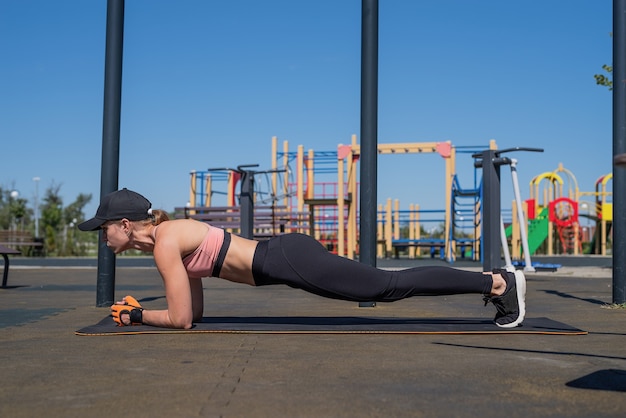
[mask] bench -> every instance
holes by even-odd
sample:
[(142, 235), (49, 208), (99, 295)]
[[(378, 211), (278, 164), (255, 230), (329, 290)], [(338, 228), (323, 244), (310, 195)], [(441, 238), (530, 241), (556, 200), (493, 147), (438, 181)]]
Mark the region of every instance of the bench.
[(425, 239), (397, 239), (392, 241), (392, 247), (394, 251), (394, 256), (396, 259), (399, 258), (399, 250), (404, 249), (411, 247), (430, 247), (430, 254), (431, 258), (434, 258), (437, 250), (439, 250), (441, 260), (445, 258), (445, 251), (443, 251), (445, 244), (444, 239), (431, 239), (427, 238)]
[(9, 259), (8, 255), (12, 255), (21, 254), (21, 252), (4, 246), (0, 244), (0, 252), (4, 260), (4, 267), (2, 284), (2, 288), (6, 288), (7, 283), (8, 279), (9, 267)]
[[(255, 239), (266, 239), (278, 235), (295, 230), (308, 229), (308, 213), (302, 213), (287, 211), (284, 207), (258, 206), (254, 208), (254, 222), (253, 227)], [(175, 208), (175, 218), (180, 219), (194, 219), (200, 221), (209, 223), (213, 226), (228, 230), (240, 230), (241, 226), (241, 216), (240, 207), (220, 206), (212, 206), (210, 207), (179, 207)]]
[(0, 230), (0, 245), (14, 249), (25, 255), (29, 255), (31, 252), (36, 251), (41, 255), (43, 252), (44, 246), (43, 239), (34, 238), (31, 233), (24, 231), (4, 230)]
[[(392, 247), (394, 250), (394, 257), (399, 259), (399, 250), (411, 247), (430, 247), (430, 255), (433, 259), (438, 249), (441, 260), (445, 259), (445, 250), (444, 252), (445, 243), (444, 239), (428, 238), (423, 239), (398, 239), (392, 241)], [(461, 248), (461, 258), (465, 258), (466, 249), (472, 249), (475, 241), (476, 240), (465, 239), (461, 240), (456, 240), (455, 244)]]

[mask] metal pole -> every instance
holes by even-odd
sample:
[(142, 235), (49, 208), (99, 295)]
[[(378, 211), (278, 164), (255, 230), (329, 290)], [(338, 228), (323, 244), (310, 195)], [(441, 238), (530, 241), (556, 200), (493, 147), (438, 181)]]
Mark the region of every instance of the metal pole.
[(242, 177), (241, 182), (240, 209), (240, 224), (241, 234), (243, 238), (253, 239), (254, 235), (253, 231), (254, 217), (254, 204), (253, 200), (254, 180), (254, 172), (246, 170), (241, 170)]
[[(376, 234), (377, 186), (377, 115), (378, 93), (378, 0), (362, 0), (361, 66), (361, 120), (360, 124), (361, 136), (360, 194), (360, 236), (359, 240), (360, 250), (360, 262), (376, 266)], [(359, 302), (360, 307), (375, 307), (375, 302)]]
[[(613, 0), (613, 155), (617, 156), (626, 152), (626, 82), (626, 40), (626, 0)], [(626, 169), (614, 169), (613, 184), (613, 292), (613, 303), (621, 304), (626, 302), (626, 248), (626, 190)]]
[(495, 152), (492, 150), (484, 150), (482, 154), (483, 188), (483, 235), (482, 240), (484, 248), (483, 255), (483, 271), (489, 271), (501, 267), (500, 228), (501, 213), (500, 194), (500, 165), (495, 163)]
[(524, 255), (525, 261), (524, 271), (531, 272), (535, 272), (535, 269), (532, 264), (527, 235), (527, 223), (524, 217), (523, 208), (516, 167), (517, 163), (517, 159), (511, 159), (511, 163), (510, 167), (516, 205), (519, 225), (520, 225), (520, 233)]
[(39, 238), (39, 186), (40, 177), (34, 177), (33, 180), (35, 183), (35, 197), (34, 201), (35, 229), (35, 238)]
[[(101, 180), (101, 198), (105, 195), (118, 189), (120, 127), (122, 70), (124, 14), (124, 0), (108, 0), (107, 7), (104, 95)], [(102, 231), (99, 235), (97, 285), (97, 295), (96, 306), (100, 307), (112, 305), (114, 301), (115, 279), (115, 255), (102, 240)]]

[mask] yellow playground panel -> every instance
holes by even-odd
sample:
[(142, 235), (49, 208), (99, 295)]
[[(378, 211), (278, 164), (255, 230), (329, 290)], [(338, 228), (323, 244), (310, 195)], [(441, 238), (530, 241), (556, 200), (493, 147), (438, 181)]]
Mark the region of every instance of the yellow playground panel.
[[(595, 186), (596, 214), (600, 221), (600, 251), (602, 255), (606, 255), (607, 240), (612, 224), (613, 207), (612, 202), (612, 192), (608, 191), (612, 189), (612, 184), (613, 174), (612, 173), (599, 177)], [(609, 188), (609, 181), (611, 184), (611, 188)]]

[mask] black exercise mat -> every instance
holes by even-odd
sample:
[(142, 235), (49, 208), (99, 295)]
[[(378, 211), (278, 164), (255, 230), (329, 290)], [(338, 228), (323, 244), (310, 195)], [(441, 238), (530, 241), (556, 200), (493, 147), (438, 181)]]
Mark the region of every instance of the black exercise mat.
[(110, 316), (93, 325), (77, 330), (76, 335), (91, 336), (180, 333), (258, 333), (281, 334), (449, 334), (541, 334), (564, 335), (585, 335), (587, 332), (547, 318), (526, 318), (522, 326), (508, 329), (497, 327), (490, 319), (476, 318), (394, 318), (372, 317), (250, 317), (204, 317), (202, 322), (194, 324), (193, 328), (187, 330), (160, 328), (146, 325), (121, 327), (116, 325)]

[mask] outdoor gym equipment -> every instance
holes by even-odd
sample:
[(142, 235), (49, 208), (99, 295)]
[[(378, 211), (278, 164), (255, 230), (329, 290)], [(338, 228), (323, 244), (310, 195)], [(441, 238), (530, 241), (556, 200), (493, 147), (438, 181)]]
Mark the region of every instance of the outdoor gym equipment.
[[(483, 271), (490, 271), (501, 266), (501, 230), (502, 226), (501, 211), (500, 166), (505, 165), (511, 165), (513, 160), (506, 157), (502, 157), (502, 154), (517, 151), (544, 152), (539, 148), (517, 147), (500, 150), (494, 150), (490, 149), (472, 155), (476, 160), (474, 164), (478, 168), (482, 168), (483, 174), (483, 203), (482, 207), (483, 213)], [(515, 196), (519, 202), (519, 186)], [(514, 181), (518, 178), (513, 175)], [(530, 266), (529, 262), (526, 266)]]
[(214, 168), (206, 170), (208, 171), (222, 171), (227, 170), (238, 173), (241, 177), (240, 206), (240, 235), (245, 238), (254, 239), (254, 176), (258, 174), (264, 174), (277, 172), (281, 172), (284, 170), (273, 170), (255, 171), (250, 169), (260, 166), (257, 164), (249, 164), (247, 165), (239, 165), (236, 169), (230, 168)]

